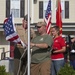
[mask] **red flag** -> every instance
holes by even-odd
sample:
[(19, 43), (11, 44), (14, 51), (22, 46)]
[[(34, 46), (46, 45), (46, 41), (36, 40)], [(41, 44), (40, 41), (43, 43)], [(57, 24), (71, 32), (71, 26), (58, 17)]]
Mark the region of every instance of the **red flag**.
[(51, 0), (49, 0), (47, 8), (45, 15), (45, 21), (47, 24), (46, 29), (47, 27), (47, 33), (50, 34), (51, 21)]
[(57, 4), (56, 17), (56, 25), (59, 26), (60, 30), (60, 36), (62, 33), (62, 21), (61, 12), (62, 12), (61, 8), (61, 4), (60, 0), (57, 0)]

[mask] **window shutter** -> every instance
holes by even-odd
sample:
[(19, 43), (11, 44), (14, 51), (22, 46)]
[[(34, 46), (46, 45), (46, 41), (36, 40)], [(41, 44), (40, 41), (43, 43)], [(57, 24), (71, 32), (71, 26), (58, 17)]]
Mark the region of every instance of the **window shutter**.
[(9, 17), (10, 13), (10, 0), (6, 0), (6, 17)]
[(24, 17), (25, 9), (25, 0), (21, 0), (20, 5), (20, 17)]
[(65, 1), (65, 18), (69, 18), (69, 1)]
[(40, 19), (43, 18), (43, 1), (39, 1), (39, 17)]

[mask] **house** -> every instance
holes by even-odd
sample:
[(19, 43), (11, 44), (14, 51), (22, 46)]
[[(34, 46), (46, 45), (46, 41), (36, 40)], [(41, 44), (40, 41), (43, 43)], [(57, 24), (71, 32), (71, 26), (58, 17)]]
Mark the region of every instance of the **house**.
[[(0, 0), (0, 57), (1, 59), (1, 54), (3, 51), (4, 49), (6, 53), (6, 57), (10, 57), (11, 54), (11, 57), (15, 55), (13, 55), (13, 51), (14, 47), (13, 46), (14, 44), (10, 42), (6, 41), (4, 34), (3, 25), (4, 20), (8, 17), (9, 17), (9, 16), (11, 12), (15, 15), (14, 16), (15, 25), (18, 26), (22, 25), (22, 20), (24, 15), (27, 14), (27, 1), (29, 0)], [(65, 35), (70, 34), (70, 35), (74, 35), (75, 33), (75, 3), (74, 5), (75, 1), (75, 0), (61, 0), (62, 12), (62, 16), (63, 28), (62, 28), (64, 36)], [(48, 1), (49, 0), (30, 0), (30, 9), (31, 23), (31, 27), (36, 31), (37, 31), (35, 27), (36, 23), (39, 21), (44, 20), (44, 17)], [(51, 3), (52, 17), (52, 25), (55, 25), (56, 23), (56, 16), (55, 18), (56, 14), (56, 0), (51, 0), (52, 5)], [(11, 53), (9, 52), (12, 51)]]

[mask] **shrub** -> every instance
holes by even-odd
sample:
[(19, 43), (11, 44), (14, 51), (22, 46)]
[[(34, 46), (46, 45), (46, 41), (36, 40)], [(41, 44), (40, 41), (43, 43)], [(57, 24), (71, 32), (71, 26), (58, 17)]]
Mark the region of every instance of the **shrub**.
[(70, 64), (65, 64), (64, 67), (61, 68), (57, 75), (75, 75), (75, 71), (72, 66), (68, 65)]
[(0, 66), (0, 75), (7, 75), (6, 71), (5, 66)]
[(12, 75), (14, 74), (10, 74), (8, 71), (7, 73), (4, 65), (3, 65), (1, 66), (0, 67), (0, 75)]

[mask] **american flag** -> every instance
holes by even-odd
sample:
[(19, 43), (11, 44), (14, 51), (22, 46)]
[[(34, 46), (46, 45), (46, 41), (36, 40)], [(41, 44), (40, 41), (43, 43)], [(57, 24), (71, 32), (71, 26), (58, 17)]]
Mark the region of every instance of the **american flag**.
[(45, 15), (45, 21), (47, 24), (46, 29), (47, 27), (47, 33), (50, 34), (51, 21), (51, 0), (49, 0), (47, 8)]
[(7, 41), (15, 42), (16, 43), (20, 43), (21, 45), (21, 41), (16, 31), (16, 30), (15, 26), (13, 22), (12, 14), (8, 17), (10, 18), (5, 19), (3, 27), (4, 29), (5, 36)]

